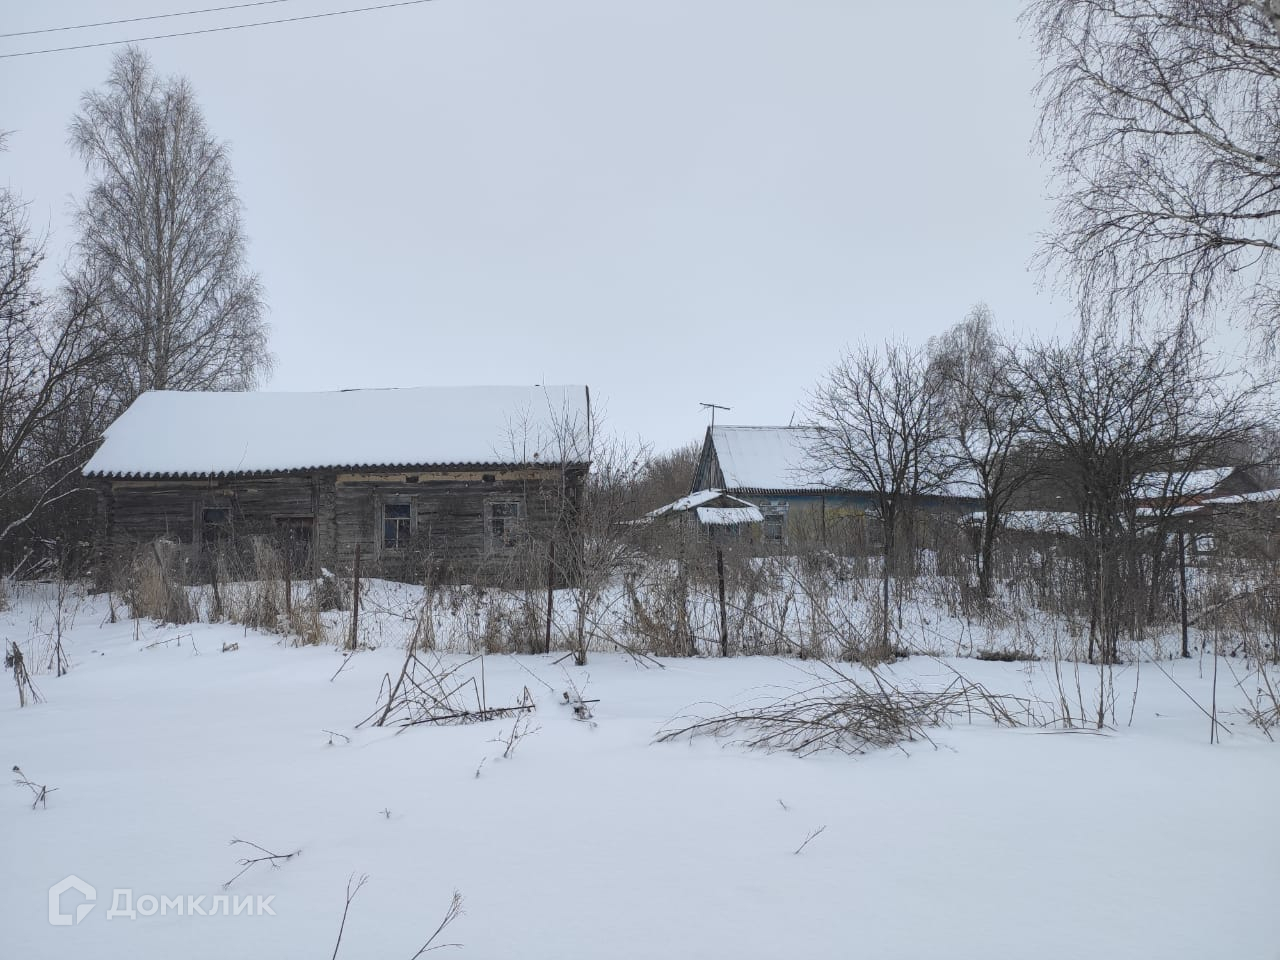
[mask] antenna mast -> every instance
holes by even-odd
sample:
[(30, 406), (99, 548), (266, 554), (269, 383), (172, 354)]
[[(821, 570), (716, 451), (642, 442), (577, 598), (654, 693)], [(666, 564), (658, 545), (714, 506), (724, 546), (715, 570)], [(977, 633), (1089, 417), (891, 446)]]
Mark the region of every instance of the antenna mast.
[(699, 402), (702, 408), (710, 410), (711, 418), (711, 427), (714, 427), (715, 423), (715, 414), (716, 410), (730, 411), (730, 407), (713, 403), (703, 402)]

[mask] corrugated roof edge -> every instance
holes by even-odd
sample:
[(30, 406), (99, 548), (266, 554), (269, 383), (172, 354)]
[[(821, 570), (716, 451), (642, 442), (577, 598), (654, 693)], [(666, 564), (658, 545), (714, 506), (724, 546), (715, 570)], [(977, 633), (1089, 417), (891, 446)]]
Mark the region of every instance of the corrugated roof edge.
[[(875, 497), (875, 492), (870, 490), (850, 488), (814, 487), (774, 488), (732, 487), (722, 487), (724, 493), (739, 495), (796, 495), (819, 496), (826, 495)], [(922, 498), (933, 498), (959, 500), (981, 500), (980, 496), (958, 493), (930, 492), (917, 495)]]
[(310, 466), (248, 471), (171, 472), (165, 473), (132, 471), (128, 472), (91, 471), (82, 474), (89, 478), (112, 479), (195, 479), (217, 477), (264, 477), (312, 473), (318, 471), (399, 470), (483, 469), (502, 470), (523, 469), (535, 466), (554, 467), (564, 466), (569, 469), (587, 469), (590, 461), (574, 461), (564, 464), (548, 461), (532, 460), (524, 462), (502, 461), (415, 463), (374, 463), (318, 464)]

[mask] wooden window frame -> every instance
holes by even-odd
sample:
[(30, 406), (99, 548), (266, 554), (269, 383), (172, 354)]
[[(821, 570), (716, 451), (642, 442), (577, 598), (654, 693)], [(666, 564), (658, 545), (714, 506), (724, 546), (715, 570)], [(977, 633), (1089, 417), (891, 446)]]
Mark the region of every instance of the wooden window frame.
[[(786, 538), (785, 532), (787, 515), (787, 506), (783, 503), (775, 503), (771, 502), (760, 508), (762, 513), (761, 532), (761, 540), (766, 543), (784, 543)], [(770, 531), (776, 527), (776, 535)]]
[[(404, 497), (389, 497), (380, 501), (377, 512), (376, 540), (380, 553), (396, 555), (402, 554), (410, 548), (416, 532), (417, 511), (413, 499)], [(398, 529), (403, 521), (407, 526), (407, 534), (403, 537), (397, 536), (394, 544), (389, 545), (386, 536), (388, 519), (395, 522)], [(407, 508), (407, 516), (387, 518), (387, 508)]]
[[(510, 553), (518, 547), (525, 534), (527, 518), (526, 500), (520, 495), (507, 496), (487, 498), (484, 504), (483, 515), (485, 552), (490, 555)], [(514, 514), (495, 515), (494, 507), (515, 506)], [(495, 530), (495, 521), (502, 521), (502, 533), (498, 534)]]

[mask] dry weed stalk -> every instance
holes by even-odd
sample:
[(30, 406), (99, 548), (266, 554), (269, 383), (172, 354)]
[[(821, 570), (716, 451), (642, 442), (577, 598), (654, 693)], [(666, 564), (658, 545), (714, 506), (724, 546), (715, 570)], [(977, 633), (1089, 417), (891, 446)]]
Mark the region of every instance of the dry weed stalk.
[[(439, 943), (435, 942), (446, 929), (464, 913), (462, 894), (454, 890), (450, 903), (441, 921), (428, 939), (413, 955), (409, 960), (417, 960), (425, 954), (442, 948), (459, 948), (463, 945), (459, 943)], [(336, 960), (339, 952), (345, 927), (351, 904), (368, 880), (368, 875), (362, 874), (358, 877), (353, 873), (348, 880), (344, 907), (331, 960)]]
[(130, 575), (125, 586), (125, 599), (133, 619), (149, 618), (163, 623), (184, 624), (197, 620), (196, 612), (185, 589), (179, 581), (176, 570), (178, 545), (167, 541), (154, 541), (135, 555)]
[(240, 877), (258, 863), (268, 862), (272, 868), (276, 868), (301, 854), (301, 849), (283, 855), (275, 853), (251, 841), (234, 838), (230, 841), (231, 846), (244, 845), (251, 847), (260, 852), (262, 856), (247, 856), (235, 861), (242, 869), (234, 876), (222, 885), (223, 890), (227, 889)]
[(358, 879), (354, 873), (348, 878), (345, 901), (339, 928), (331, 960), (336, 960), (341, 944), (346, 922), (351, 904), (355, 897), (368, 880), (368, 874), (361, 874)]
[(16, 775), (14, 781), (15, 785), (27, 787), (33, 794), (32, 810), (38, 807), (47, 808), (48, 794), (57, 790), (58, 788), (36, 783), (26, 776), (16, 764), (11, 771)]
[(18, 690), (20, 707), (26, 707), (28, 700), (32, 703), (40, 703), (42, 699), (30, 676), (21, 650), (16, 642), (11, 641), (5, 656), (4, 667), (12, 671)]
[(424, 954), (439, 949), (453, 947), (462, 947), (460, 943), (434, 943), (440, 934), (463, 914), (463, 897), (456, 889), (452, 895), (450, 903), (439, 925), (423, 945), (409, 960), (416, 960)]
[[(393, 683), (389, 674), (384, 676), (380, 691), (386, 691), (385, 698), (374, 712), (359, 723), (357, 728), (370, 723), (374, 726), (394, 725), (404, 727), (422, 724), (462, 724), (508, 718), (535, 710), (535, 702), (528, 688), (524, 688), (518, 702), (513, 705), (492, 707), (488, 705), (484, 687), (483, 657), (474, 657), (452, 667), (445, 667), (438, 657), (432, 665), (419, 656), (411, 643), (408, 649), (399, 676)], [(459, 676), (461, 669), (476, 662), (480, 662), (480, 683), (473, 675)]]

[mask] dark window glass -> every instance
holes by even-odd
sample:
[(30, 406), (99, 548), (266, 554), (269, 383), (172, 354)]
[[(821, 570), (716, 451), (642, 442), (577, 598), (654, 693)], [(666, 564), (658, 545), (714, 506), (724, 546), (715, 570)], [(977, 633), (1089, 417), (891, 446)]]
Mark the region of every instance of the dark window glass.
[(231, 516), (229, 508), (221, 507), (214, 508), (203, 508), (201, 518), (201, 532), (203, 541), (209, 543), (216, 543), (229, 538), (231, 534)]
[(411, 535), (412, 513), (410, 504), (384, 504), (383, 509), (383, 549), (401, 549), (409, 546)]

